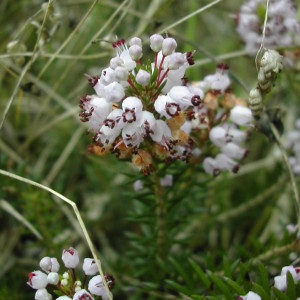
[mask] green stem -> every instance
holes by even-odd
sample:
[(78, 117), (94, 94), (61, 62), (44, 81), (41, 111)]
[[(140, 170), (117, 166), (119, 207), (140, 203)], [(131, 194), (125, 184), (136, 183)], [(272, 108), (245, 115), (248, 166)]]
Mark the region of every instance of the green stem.
[(160, 184), (159, 178), (155, 176), (154, 186), (154, 190), (156, 197), (156, 215), (157, 237), (157, 250), (158, 258), (163, 261), (165, 261), (166, 257), (167, 244), (166, 223), (166, 214), (167, 212), (163, 189)]

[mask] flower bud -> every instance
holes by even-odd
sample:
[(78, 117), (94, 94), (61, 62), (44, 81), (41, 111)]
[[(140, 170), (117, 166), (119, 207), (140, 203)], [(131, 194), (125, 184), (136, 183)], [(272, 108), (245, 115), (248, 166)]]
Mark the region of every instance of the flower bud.
[(38, 300), (52, 300), (52, 295), (48, 293), (46, 289), (44, 288), (42, 289), (38, 289), (35, 294), (35, 298), (33, 299)]
[(116, 102), (120, 102), (125, 96), (124, 88), (123, 87), (120, 83), (114, 82), (112, 82), (112, 83), (104, 87), (105, 94), (105, 98), (107, 102), (111, 103)]
[[(83, 264), (83, 270), (86, 276), (87, 275), (95, 275), (98, 271), (97, 265), (94, 259), (90, 258), (85, 258)], [(100, 261), (99, 262), (100, 264)]]
[(150, 74), (148, 72), (141, 69), (140, 69), (137, 74), (136, 77), (136, 82), (143, 86), (145, 86), (149, 83), (150, 79)]
[(63, 250), (62, 259), (66, 268), (74, 268), (78, 265), (79, 261), (79, 257), (78, 252), (77, 250), (71, 247), (67, 250)]
[(40, 262), (40, 266), (42, 270), (48, 273), (51, 272), (58, 272), (60, 267), (60, 266), (56, 258), (44, 257)]
[(118, 56), (114, 57), (110, 60), (110, 68), (114, 70), (119, 66), (122, 66), (124, 62), (123, 63), (123, 59), (122, 59)]
[(26, 283), (34, 289), (44, 289), (47, 285), (48, 284), (47, 279), (47, 275), (44, 273), (40, 271), (36, 271), (29, 273), (28, 276), (29, 281)]
[(142, 47), (141, 47), (137, 45), (131, 45), (129, 49), (129, 53), (131, 57), (134, 61), (137, 61), (143, 56)]
[(167, 68), (171, 70), (176, 70), (180, 67), (184, 65), (187, 61), (186, 62), (186, 58), (185, 54), (179, 52), (175, 52), (166, 57), (164, 66), (167, 70)]
[(92, 300), (94, 299), (91, 294), (84, 289), (82, 289), (78, 291), (74, 294), (73, 299), (74, 300), (82, 300), (80, 299), (88, 300)]
[(59, 276), (57, 272), (50, 272), (47, 277), (47, 281), (48, 283), (53, 285), (57, 285), (59, 281)]
[(238, 105), (237, 104), (230, 112), (230, 119), (236, 124), (242, 126), (247, 126), (251, 124), (253, 118), (252, 117), (252, 113), (250, 109), (249, 108)]
[(177, 43), (175, 39), (173, 38), (167, 38), (163, 40), (162, 47), (162, 52), (163, 56), (166, 56), (171, 54), (172, 53), (173, 53), (177, 46)]
[(157, 34), (155, 34), (150, 37), (150, 48), (155, 52), (159, 52), (162, 48), (162, 44), (164, 39), (161, 35)]
[(99, 296), (102, 296), (104, 292), (105, 288), (103, 291), (104, 286), (101, 275), (97, 275), (93, 277), (92, 277), (90, 281), (89, 280), (88, 289), (92, 294)]
[(134, 37), (130, 39), (129, 44), (131, 46), (136, 45), (142, 47), (142, 43), (141, 39), (137, 37)]

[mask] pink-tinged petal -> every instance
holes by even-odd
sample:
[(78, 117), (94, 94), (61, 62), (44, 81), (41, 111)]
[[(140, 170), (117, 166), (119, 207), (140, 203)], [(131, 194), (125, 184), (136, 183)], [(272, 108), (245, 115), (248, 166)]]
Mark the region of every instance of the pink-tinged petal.
[(71, 247), (67, 250), (63, 250), (62, 259), (66, 268), (74, 268), (78, 265), (79, 261), (79, 257), (78, 252), (77, 250)]
[(35, 271), (28, 274), (28, 280), (27, 284), (33, 288), (34, 289), (43, 289), (47, 286), (48, 282), (47, 281), (47, 275), (44, 273), (40, 271)]

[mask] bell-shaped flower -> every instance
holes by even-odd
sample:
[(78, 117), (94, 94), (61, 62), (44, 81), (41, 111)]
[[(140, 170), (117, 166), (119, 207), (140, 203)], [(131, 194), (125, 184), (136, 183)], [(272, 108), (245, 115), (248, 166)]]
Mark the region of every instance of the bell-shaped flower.
[(71, 247), (67, 250), (64, 249), (62, 255), (62, 260), (66, 268), (74, 268), (78, 265), (79, 261), (79, 257), (78, 252), (77, 250)]
[(124, 67), (122, 66), (118, 66), (117, 68), (116, 66), (115, 72), (115, 76), (117, 81), (121, 84), (122, 84), (123, 87), (126, 87), (128, 85), (127, 81), (129, 74), (128, 70)]
[[(96, 263), (94, 259), (92, 258), (85, 258), (83, 264), (83, 270), (86, 276), (87, 275), (94, 275), (98, 272), (98, 268)], [(100, 259), (99, 262), (100, 264)]]
[(289, 272), (292, 276), (294, 280), (295, 284), (296, 283), (300, 281), (300, 268), (295, 267), (291, 266), (287, 266), (283, 267), (280, 275), (275, 277), (274, 280), (274, 287), (280, 290), (281, 291), (285, 291), (287, 288), (287, 273)]
[(59, 276), (57, 272), (50, 272), (47, 277), (47, 281), (48, 283), (53, 285), (57, 285), (59, 281)]
[(140, 69), (137, 74), (135, 78), (137, 83), (143, 86), (149, 85), (148, 84), (150, 80), (150, 76), (152, 76), (147, 71)]
[(216, 126), (211, 129), (209, 133), (209, 138), (212, 143), (218, 147), (221, 147), (225, 145), (226, 143), (226, 136), (227, 132), (224, 128), (220, 126)]
[(71, 300), (73, 299), (69, 297), (64, 295), (65, 296), (61, 296), (57, 298), (55, 299), (57, 300)]
[(105, 97), (106, 101), (110, 103), (119, 102), (125, 97), (125, 93), (124, 88), (121, 84), (115, 81), (104, 87)]
[(134, 37), (130, 39), (129, 44), (130, 46), (137, 45), (141, 47), (142, 47), (142, 41), (141, 39), (137, 37)]
[(241, 159), (245, 157), (248, 151), (247, 150), (242, 148), (238, 145), (232, 142), (229, 142), (222, 146), (221, 149), (222, 153), (229, 157), (233, 159)]
[(210, 175), (215, 176), (219, 175), (220, 171), (220, 170), (217, 165), (217, 162), (211, 157), (206, 157), (203, 161), (203, 165), (202, 165), (205, 172)]
[(170, 38), (165, 38), (162, 43), (162, 52), (163, 56), (167, 56), (174, 52), (175, 48), (176, 50), (177, 44), (176, 39), (168, 37)]
[(99, 80), (101, 84), (105, 85), (105, 86), (115, 81), (116, 80), (115, 75), (115, 70), (114, 70), (109, 67), (105, 69), (102, 72)]
[(158, 34), (155, 34), (150, 36), (150, 47), (153, 51), (157, 53), (157, 52), (161, 51), (162, 47), (162, 44), (164, 40), (163, 36), (162, 36)]
[(245, 107), (238, 105), (234, 107), (233, 107), (230, 112), (230, 117), (231, 121), (238, 125), (243, 126), (248, 126), (252, 123), (253, 119), (252, 113), (250, 109), (247, 107)]
[(49, 257), (46, 257), (42, 258), (39, 265), (40, 265), (41, 269), (47, 273), (52, 272), (58, 272), (60, 267), (60, 266), (56, 258), (55, 257), (51, 258)]
[(154, 132), (150, 134), (152, 140), (165, 147), (166, 150), (169, 150), (172, 137), (171, 131), (167, 124), (162, 120), (157, 120), (156, 122), (156, 126)]
[(27, 284), (34, 289), (44, 289), (47, 285), (48, 284), (47, 279), (47, 275), (44, 273), (40, 271), (34, 271), (28, 274), (28, 280)]
[(129, 47), (129, 53), (131, 57), (134, 61), (137, 61), (143, 56), (142, 47), (138, 45), (133, 45)]
[(123, 115), (123, 122), (126, 123), (139, 122), (142, 116), (142, 112), (143, 106), (142, 102), (139, 98), (135, 97), (126, 97), (122, 103)]
[(95, 95), (91, 95), (93, 96), (88, 96), (81, 98), (80, 102), (81, 100), (80, 106), (82, 110), (80, 114), (81, 120), (81, 121), (86, 122), (87, 122), (88, 126), (95, 131), (98, 131), (101, 126), (103, 122), (111, 111), (112, 109), (112, 104), (108, 102), (107, 102), (105, 98), (101, 98)]
[(74, 294), (73, 299), (74, 300), (94, 300), (94, 296), (93, 298), (92, 295), (87, 291), (84, 289), (82, 289), (78, 291)]
[(238, 129), (234, 127), (228, 127), (227, 129), (226, 138), (226, 142), (233, 142), (239, 145), (240, 145), (246, 140), (247, 134), (246, 132)]
[(48, 291), (44, 288), (42, 289), (38, 289), (35, 294), (35, 298), (33, 299), (38, 300), (52, 300), (52, 295), (48, 293)]
[(118, 67), (121, 67), (123, 64), (123, 60), (118, 56), (114, 57), (110, 60), (110, 68), (114, 70)]
[(193, 106), (192, 101), (192, 100), (195, 95), (191, 93), (188, 87), (184, 86), (175, 86), (171, 88), (171, 89), (168, 93), (168, 95), (173, 101), (179, 105), (182, 110), (184, 110), (188, 108), (189, 106)]
[(104, 284), (102, 279), (101, 275), (97, 275), (93, 277), (92, 277), (89, 282), (88, 286), (88, 290), (93, 294), (97, 296), (102, 296), (104, 294), (105, 290)]
[(96, 141), (94, 142), (99, 142), (103, 145), (108, 145), (112, 144), (115, 140), (120, 134), (121, 132), (121, 128), (118, 126), (111, 127), (104, 125), (103, 125), (95, 136), (94, 140)]
[(173, 117), (177, 115), (181, 111), (180, 106), (180, 105), (173, 100), (170, 96), (166, 95), (159, 95), (154, 104), (154, 107), (156, 111), (157, 112), (162, 116), (166, 117), (168, 119)]
[(239, 169), (239, 165), (232, 159), (223, 153), (219, 153), (215, 158), (216, 166), (217, 164), (218, 169), (223, 170), (229, 170), (233, 172), (233, 173), (237, 173)]
[(134, 123), (130, 123), (123, 128), (122, 132), (122, 136), (124, 143), (126, 146), (127, 147), (139, 147), (139, 145), (143, 142), (144, 138), (144, 136), (143, 129), (139, 126), (137, 122), (132, 122)]
[(182, 53), (178, 52), (175, 52), (166, 57), (166, 58), (164, 62), (164, 69), (175, 70), (179, 69), (181, 67), (185, 64), (187, 64), (186, 55)]

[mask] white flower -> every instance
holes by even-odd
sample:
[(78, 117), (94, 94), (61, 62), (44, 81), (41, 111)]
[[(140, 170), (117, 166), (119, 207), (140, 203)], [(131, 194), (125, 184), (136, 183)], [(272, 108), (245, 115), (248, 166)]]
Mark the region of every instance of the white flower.
[(211, 175), (216, 176), (220, 173), (220, 169), (217, 166), (216, 160), (211, 157), (206, 157), (203, 162), (203, 168), (206, 173)]
[(109, 67), (109, 68), (104, 69), (101, 74), (99, 81), (101, 84), (106, 85), (107, 85), (115, 81), (116, 80), (115, 75), (115, 70), (114, 70)]
[(142, 129), (137, 123), (136, 121), (125, 126), (122, 131), (122, 136), (124, 143), (126, 146), (127, 147), (139, 147), (139, 145), (143, 142), (144, 138), (143, 130)]
[(229, 142), (221, 147), (221, 149), (222, 153), (223, 153), (229, 157), (233, 159), (240, 159), (244, 158), (247, 153), (247, 150), (242, 148), (238, 145), (232, 142)]
[(116, 102), (120, 102), (125, 96), (125, 93), (124, 88), (121, 84), (114, 81), (108, 85), (104, 87), (105, 97), (106, 101), (110, 103)]
[(280, 275), (275, 277), (274, 280), (274, 287), (282, 291), (285, 291), (287, 288), (287, 273), (289, 272), (292, 276), (296, 284), (300, 279), (300, 269), (292, 266), (286, 266), (284, 267), (283, 267)]
[(135, 192), (141, 191), (143, 188), (143, 181), (141, 180), (136, 180), (133, 185), (133, 188)]
[(33, 299), (38, 300), (52, 300), (52, 295), (48, 293), (48, 291), (44, 288), (42, 289), (38, 289), (35, 294), (35, 298)]
[(142, 43), (141, 39), (137, 37), (134, 37), (130, 39), (129, 44), (130, 46), (137, 45), (141, 47), (142, 47)]
[(111, 111), (112, 109), (112, 104), (107, 102), (105, 98), (101, 98), (95, 95), (91, 95), (93, 96), (88, 96), (81, 98), (81, 102), (80, 106), (82, 110), (81, 114), (80, 112), (81, 119), (83, 122), (87, 122), (88, 126), (95, 131), (98, 131), (101, 126), (103, 122)]
[[(171, 88), (171, 89), (168, 93), (168, 95), (174, 102), (178, 104), (181, 109), (184, 110), (188, 108), (189, 106), (193, 106), (192, 100), (193, 100), (195, 95), (194, 94), (190, 92), (189, 88), (185, 86), (175, 86)], [(203, 94), (201, 95), (196, 95), (203, 99)]]
[(158, 34), (153, 34), (155, 35), (150, 36), (150, 47), (154, 52), (158, 52), (161, 51), (163, 40), (164, 40), (163, 36), (162, 36)]
[(182, 66), (187, 63), (186, 56), (185, 54), (179, 52), (175, 52), (166, 57), (166, 58), (164, 62), (164, 69), (176, 70), (180, 68)]
[(131, 57), (134, 61), (137, 61), (143, 56), (142, 47), (138, 45), (131, 45), (129, 49), (129, 53)]
[(74, 294), (73, 299), (74, 300), (94, 300), (94, 296), (93, 298), (92, 295), (84, 289), (82, 289), (78, 291)]
[(34, 289), (44, 289), (47, 285), (48, 284), (47, 279), (47, 275), (44, 273), (40, 271), (34, 271), (28, 274), (28, 280), (27, 284)]
[(225, 145), (226, 143), (226, 137), (227, 133), (225, 129), (224, 128), (220, 126), (216, 126), (211, 129), (209, 133), (209, 137), (212, 143), (218, 147), (221, 147)]
[(56, 258), (45, 257), (41, 259), (40, 264), (39, 264), (42, 270), (48, 273), (51, 272), (58, 272), (60, 267), (60, 266)]
[(167, 173), (164, 177), (160, 178), (160, 184), (162, 187), (166, 187), (174, 185), (173, 184), (173, 175), (168, 174)]
[(242, 299), (247, 300), (261, 300), (261, 297), (257, 294), (251, 291), (249, 292), (244, 296), (241, 296)]
[(66, 268), (74, 268), (78, 265), (79, 261), (79, 257), (78, 252), (77, 250), (71, 247), (67, 250), (64, 249), (62, 255), (62, 261), (63, 261)]
[(136, 78), (136, 82), (141, 85), (144, 86), (148, 85), (148, 84), (150, 80), (150, 75), (147, 71), (140, 69), (137, 74), (135, 80)]
[(154, 104), (154, 107), (157, 112), (162, 116), (166, 117), (168, 119), (177, 115), (178, 115), (179, 111), (181, 110), (179, 104), (175, 102), (172, 98), (167, 95), (159, 95)]
[(140, 121), (142, 114), (142, 110), (143, 106), (142, 102), (139, 98), (135, 97), (126, 97), (122, 103), (123, 115), (123, 121), (129, 123), (137, 121), (137, 122)]
[(251, 110), (249, 108), (238, 105), (231, 109), (230, 114), (230, 119), (236, 124), (242, 126), (248, 126), (252, 123), (253, 119)]
[(61, 296), (55, 299), (58, 300), (71, 300), (73, 299), (67, 296)]
[(115, 41), (117, 42), (113, 43), (113, 47), (116, 49), (117, 53), (117, 54), (123, 61), (123, 65), (129, 72), (133, 70), (136, 66), (136, 63), (132, 58), (129, 53), (128, 47), (127, 46), (125, 40), (121, 39), (123, 40)]
[(50, 272), (47, 277), (47, 281), (48, 283), (53, 285), (57, 285), (59, 281), (59, 276), (57, 272)]
[(173, 38), (165, 38), (162, 43), (162, 52), (163, 56), (166, 56), (171, 54), (176, 49), (177, 45), (177, 43), (175, 39)]
[(168, 126), (165, 122), (161, 120), (157, 120), (156, 123), (156, 127), (153, 133), (150, 134), (153, 141), (154, 141), (165, 147), (167, 149), (169, 149), (170, 141), (172, 137), (170, 128)]
[(223, 153), (219, 153), (216, 157), (215, 160), (216, 164), (218, 168), (218, 169), (223, 170), (230, 170), (235, 173), (238, 171), (239, 167), (239, 165), (232, 159)]
[(90, 281), (89, 280), (88, 289), (92, 294), (99, 296), (102, 296), (105, 292), (105, 288), (103, 283), (101, 275), (97, 275), (93, 277), (92, 277)]
[[(86, 276), (87, 275), (94, 275), (98, 272), (98, 268), (96, 263), (94, 259), (92, 258), (85, 258), (83, 264), (83, 270)], [(100, 259), (99, 262), (100, 264)]]

